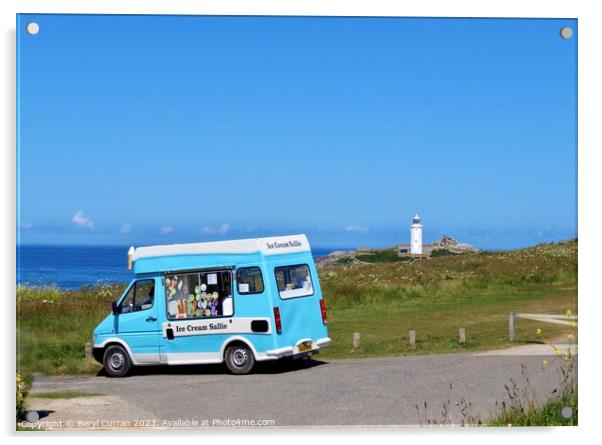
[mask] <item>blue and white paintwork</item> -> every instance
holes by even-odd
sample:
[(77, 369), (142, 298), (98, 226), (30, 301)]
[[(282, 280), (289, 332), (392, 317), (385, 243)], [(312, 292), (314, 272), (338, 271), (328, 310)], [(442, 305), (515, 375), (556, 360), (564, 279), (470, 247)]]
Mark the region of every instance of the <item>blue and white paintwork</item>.
[[(245, 343), (253, 351), (256, 361), (271, 360), (298, 354), (300, 343), (311, 342), (311, 352), (316, 352), (330, 344), (327, 327), (322, 317), (320, 301), (323, 297), (309, 243), (305, 235), (288, 236), (218, 242), (144, 247), (129, 250), (135, 277), (118, 301), (121, 302), (134, 282), (141, 279), (153, 279), (155, 286), (154, 303), (152, 308), (135, 312), (108, 315), (94, 330), (94, 356), (101, 360), (104, 349), (111, 344), (123, 345), (135, 365), (220, 363), (224, 361), (224, 353), (228, 345), (237, 341)], [(233, 316), (225, 316), (180, 320), (168, 319), (164, 282), (164, 274), (182, 271), (198, 271), (215, 268), (232, 268), (232, 292), (234, 311)], [(281, 299), (275, 277), (275, 267), (305, 264), (309, 267), (314, 295), (303, 297)], [(237, 268), (255, 266), (261, 269), (265, 290), (259, 294), (239, 294), (235, 280)], [(252, 320), (267, 320), (268, 332), (251, 332)], [(276, 333), (274, 307), (280, 308), (282, 332)], [(176, 333), (173, 339), (168, 339), (166, 331), (169, 327)], [(220, 329), (210, 329), (209, 323)]]

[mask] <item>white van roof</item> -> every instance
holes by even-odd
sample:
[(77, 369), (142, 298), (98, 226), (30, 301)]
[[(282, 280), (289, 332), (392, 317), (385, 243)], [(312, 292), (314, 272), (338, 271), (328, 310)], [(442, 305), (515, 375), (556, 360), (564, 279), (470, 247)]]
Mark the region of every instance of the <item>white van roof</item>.
[(128, 253), (133, 261), (143, 258), (184, 255), (203, 254), (241, 254), (259, 252), (265, 255), (272, 255), (286, 253), (304, 252), (311, 251), (307, 237), (303, 234), (282, 236), (260, 238), (186, 244), (159, 245), (135, 248), (131, 247)]

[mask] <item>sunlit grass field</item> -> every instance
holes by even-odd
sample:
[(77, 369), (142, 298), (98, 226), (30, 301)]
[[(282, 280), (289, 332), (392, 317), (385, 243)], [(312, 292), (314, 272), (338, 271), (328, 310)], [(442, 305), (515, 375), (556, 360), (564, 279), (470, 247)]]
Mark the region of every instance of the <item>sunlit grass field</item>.
[[(505, 252), (466, 254), (408, 261), (331, 266), (320, 270), (320, 281), (327, 304), (332, 345), (320, 353), (319, 359), (367, 357), (391, 355), (470, 351), (508, 346), (508, 315), (510, 311), (521, 312), (564, 313), (568, 308), (577, 314), (577, 242), (573, 240), (562, 243), (539, 245), (532, 248)], [(54, 288), (17, 288), (17, 369), (28, 379), (33, 373), (54, 374), (97, 373), (101, 366), (93, 360), (85, 358), (84, 343), (91, 341), (92, 329), (110, 312), (110, 304), (123, 290), (123, 286), (106, 285), (65, 292)], [(519, 319), (516, 344), (539, 340), (534, 331), (540, 327), (548, 338), (568, 333), (570, 328)], [(361, 348), (357, 351), (352, 351), (352, 336), (354, 332), (361, 332)], [(416, 349), (408, 348), (408, 330), (415, 330), (417, 337)], [(457, 340), (459, 327), (466, 328), (467, 343), (461, 346)]]
[[(540, 327), (548, 339), (569, 333), (572, 328), (520, 319), (517, 324), (516, 342), (508, 342), (508, 323), (509, 311), (564, 314), (568, 308), (575, 313), (577, 309), (577, 242), (573, 240), (561, 243), (540, 245), (531, 248), (504, 252), (466, 254), (416, 260), (409, 262), (333, 266), (322, 270), (320, 278), (329, 311), (329, 327), (332, 345), (319, 356), (323, 359), (442, 352), (471, 351), (509, 346), (539, 340), (535, 330)], [(361, 333), (361, 346), (359, 351), (352, 352), (352, 336), (355, 331)], [(408, 343), (408, 330), (416, 330), (416, 349), (410, 349)], [(466, 332), (466, 345), (459, 345), (458, 330), (461, 326)]]

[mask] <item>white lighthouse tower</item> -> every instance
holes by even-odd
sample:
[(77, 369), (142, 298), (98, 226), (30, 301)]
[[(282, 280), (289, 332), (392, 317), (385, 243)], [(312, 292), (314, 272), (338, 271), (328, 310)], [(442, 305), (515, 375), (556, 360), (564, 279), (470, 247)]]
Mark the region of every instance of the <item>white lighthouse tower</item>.
[(422, 243), (422, 230), (423, 226), (422, 226), (420, 218), (418, 214), (416, 214), (410, 227), (410, 233), (411, 237), (410, 244), (410, 254), (423, 254)]

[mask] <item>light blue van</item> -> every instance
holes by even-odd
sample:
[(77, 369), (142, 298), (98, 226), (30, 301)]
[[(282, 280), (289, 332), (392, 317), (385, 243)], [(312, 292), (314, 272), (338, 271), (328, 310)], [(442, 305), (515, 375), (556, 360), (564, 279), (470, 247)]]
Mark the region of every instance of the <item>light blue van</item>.
[(288, 236), (215, 242), (129, 248), (129, 265), (136, 275), (123, 294), (112, 306), (112, 312), (93, 331), (93, 356), (101, 363), (109, 376), (118, 377), (126, 375), (133, 365), (225, 363), (231, 373), (246, 374), (252, 370), (256, 361), (275, 360), (286, 356), (299, 357), (310, 355), (329, 345), (326, 310), (308, 240), (305, 235)]

